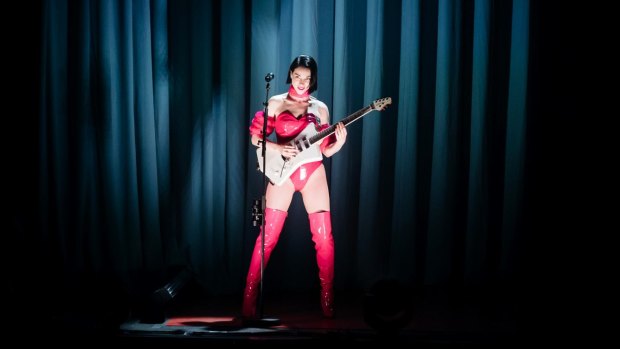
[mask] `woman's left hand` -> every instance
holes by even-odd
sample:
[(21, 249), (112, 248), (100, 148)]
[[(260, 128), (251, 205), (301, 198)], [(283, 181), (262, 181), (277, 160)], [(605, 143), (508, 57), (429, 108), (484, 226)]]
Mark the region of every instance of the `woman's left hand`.
[(347, 132), (346, 128), (342, 122), (339, 122), (336, 127), (335, 133), (336, 141), (333, 145), (334, 149), (335, 150), (339, 150), (344, 144), (346, 142)]

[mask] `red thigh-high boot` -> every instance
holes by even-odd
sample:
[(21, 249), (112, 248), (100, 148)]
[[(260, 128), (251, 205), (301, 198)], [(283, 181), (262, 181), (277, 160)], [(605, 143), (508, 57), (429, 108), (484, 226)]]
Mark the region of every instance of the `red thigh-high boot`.
[[(252, 318), (256, 317), (256, 304), (261, 277), (260, 273), (261, 257), (261, 235), (260, 233), (256, 241), (246, 280), (243, 303), (242, 315), (247, 318)], [(266, 208), (265, 213), (265, 227), (264, 266), (265, 268), (272, 252), (277, 243), (287, 215), (287, 212), (275, 209)]]
[(333, 302), (334, 254), (334, 242), (332, 234), (330, 211), (316, 212), (309, 215), (310, 228), (312, 233), (312, 239), (315, 243), (316, 257), (319, 270), (319, 275), (321, 286), (321, 305), (324, 316), (330, 318), (334, 315)]

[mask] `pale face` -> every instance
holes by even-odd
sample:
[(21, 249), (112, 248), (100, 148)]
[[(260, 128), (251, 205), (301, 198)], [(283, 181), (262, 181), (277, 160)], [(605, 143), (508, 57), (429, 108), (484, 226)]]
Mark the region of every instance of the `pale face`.
[(292, 81), (292, 85), (298, 94), (304, 94), (309, 89), (311, 80), (311, 69), (304, 67), (298, 67), (290, 73), (291, 81)]

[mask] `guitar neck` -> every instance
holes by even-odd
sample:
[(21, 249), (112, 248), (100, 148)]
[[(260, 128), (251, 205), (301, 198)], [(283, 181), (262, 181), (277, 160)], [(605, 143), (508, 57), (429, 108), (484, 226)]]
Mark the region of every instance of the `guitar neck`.
[[(369, 113), (374, 110), (372, 104), (359, 110), (339, 121), (343, 123), (345, 127)], [(320, 141), (334, 133), (337, 127), (337, 123), (316, 134), (308, 139), (310, 144), (314, 144)]]

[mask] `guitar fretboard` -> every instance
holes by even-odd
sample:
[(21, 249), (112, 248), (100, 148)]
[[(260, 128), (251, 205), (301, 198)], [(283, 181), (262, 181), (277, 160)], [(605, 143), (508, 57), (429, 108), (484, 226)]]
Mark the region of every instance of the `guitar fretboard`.
[[(373, 106), (372, 104), (368, 106), (359, 110), (339, 121), (343, 123), (345, 127), (350, 124), (359, 119), (373, 110)], [(337, 122), (335, 124), (316, 134), (308, 139), (308, 140), (311, 145), (316, 143), (327, 137), (335, 132), (337, 126)]]

